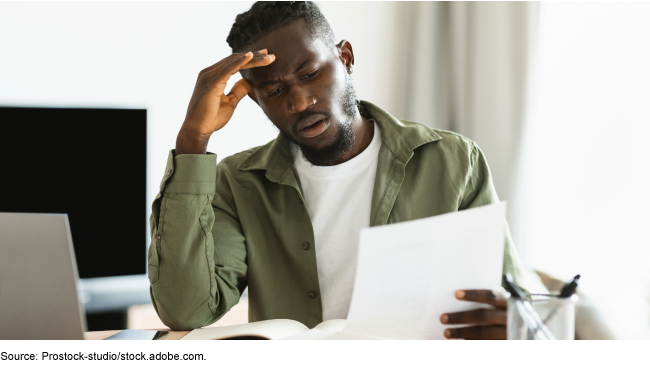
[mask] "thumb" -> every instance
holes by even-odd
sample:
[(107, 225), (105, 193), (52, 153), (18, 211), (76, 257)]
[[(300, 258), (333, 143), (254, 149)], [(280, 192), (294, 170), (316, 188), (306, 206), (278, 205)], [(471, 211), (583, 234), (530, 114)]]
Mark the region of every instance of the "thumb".
[(251, 84), (245, 79), (243, 78), (236, 82), (233, 86), (231, 90), (227, 95), (234, 110), (238, 104), (248, 93), (251, 89)]

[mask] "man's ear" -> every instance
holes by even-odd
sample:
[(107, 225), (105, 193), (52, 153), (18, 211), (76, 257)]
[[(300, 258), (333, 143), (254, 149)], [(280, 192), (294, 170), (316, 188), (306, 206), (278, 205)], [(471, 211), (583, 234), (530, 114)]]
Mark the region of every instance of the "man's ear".
[(248, 95), (259, 107), (259, 102), (258, 102), (256, 93), (251, 89), (248, 93)]
[(351, 73), (354, 67), (354, 56), (352, 47), (350, 42), (346, 40), (342, 40), (336, 47), (338, 51), (339, 58), (343, 64), (348, 70), (348, 73)]

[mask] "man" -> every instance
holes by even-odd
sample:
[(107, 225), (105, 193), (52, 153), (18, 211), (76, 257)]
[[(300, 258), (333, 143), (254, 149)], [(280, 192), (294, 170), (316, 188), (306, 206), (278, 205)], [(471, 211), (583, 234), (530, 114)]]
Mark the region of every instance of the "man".
[[(480, 149), (472, 141), (451, 132), (433, 130), (417, 123), (399, 121), (372, 103), (357, 101), (348, 75), (353, 72), (354, 56), (352, 45), (344, 40), (337, 44), (327, 21), (313, 2), (256, 2), (248, 12), (238, 15), (227, 40), (234, 53), (200, 72), (175, 148), (170, 152), (161, 190), (153, 204), (151, 223), (152, 243), (149, 252), (149, 272), (152, 300), (162, 321), (173, 329), (190, 329), (214, 323), (237, 303), (246, 286), (249, 290), (249, 321), (291, 317), (312, 327), (324, 320), (346, 317), (352, 293), (360, 228), (416, 219), (497, 202), (488, 167)], [(210, 136), (228, 123), (239, 101), (249, 95), (281, 132), (274, 141), (224, 159), (216, 166), (216, 156), (206, 151)], [(439, 319), (446, 324), (468, 323), (472, 326), (445, 330), (448, 338), (505, 338), (506, 305), (502, 295), (485, 290), (458, 290), (457, 299), (491, 304), (496, 308), (445, 314)], [(506, 228), (504, 270), (521, 280), (518, 258)], [(243, 77), (228, 94), (223, 93), (229, 78), (239, 71)], [(386, 295), (397, 295), (397, 288), (386, 288)]]

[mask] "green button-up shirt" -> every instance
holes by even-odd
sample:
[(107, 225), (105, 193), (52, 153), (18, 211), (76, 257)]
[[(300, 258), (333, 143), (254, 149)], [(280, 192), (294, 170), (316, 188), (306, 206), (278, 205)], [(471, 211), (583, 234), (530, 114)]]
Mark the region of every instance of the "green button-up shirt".
[[(170, 151), (166, 170), (150, 218), (152, 240), (148, 255), (150, 290), (153, 303), (163, 323), (175, 330), (186, 330), (208, 325), (218, 320), (237, 304), (243, 291), (248, 287), (249, 303), (249, 321), (284, 318), (297, 320), (312, 328), (323, 320), (315, 251), (318, 247), (298, 176), (293, 165), (289, 141), (281, 134), (270, 143), (225, 158), (217, 166), (215, 154), (174, 156), (174, 150)], [(398, 120), (372, 103), (362, 102), (362, 114), (380, 124), (382, 139), (371, 205), (370, 227), (423, 218), (498, 202), (486, 161), (481, 151), (473, 141), (452, 132), (432, 129), (420, 124)], [(503, 271), (510, 273), (522, 285), (523, 274), (506, 225)], [(406, 295), (397, 288), (386, 288), (386, 295)], [(453, 257), (449, 260), (462, 260), (464, 257)]]

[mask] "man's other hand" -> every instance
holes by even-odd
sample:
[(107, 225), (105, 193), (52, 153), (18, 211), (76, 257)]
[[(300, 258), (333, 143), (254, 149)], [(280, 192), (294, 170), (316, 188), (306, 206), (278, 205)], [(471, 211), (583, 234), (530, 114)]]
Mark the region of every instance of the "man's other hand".
[(506, 332), (507, 318), (507, 303), (505, 291), (479, 290), (459, 290), (455, 292), (456, 298), (460, 300), (489, 304), (495, 308), (476, 309), (468, 311), (443, 314), (440, 319), (441, 323), (446, 324), (467, 324), (472, 326), (449, 328), (444, 331), (444, 337), (452, 339), (466, 339), (470, 340), (479, 339), (483, 339), (494, 340), (507, 338)]

